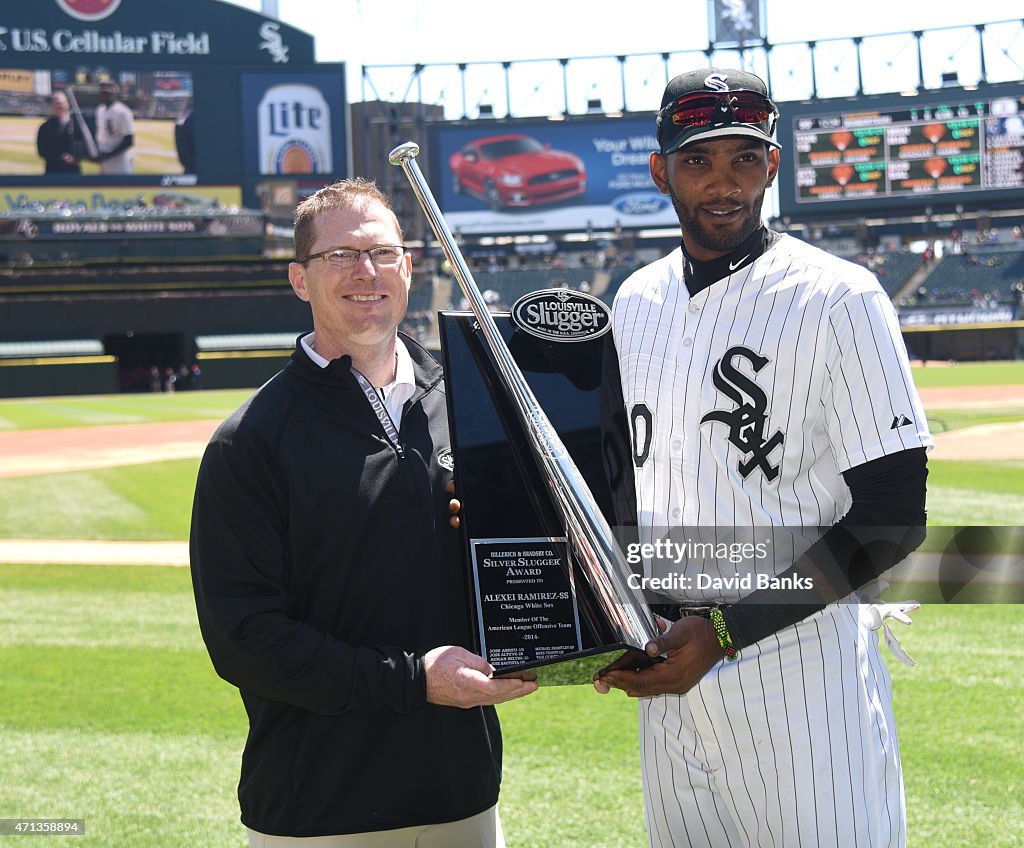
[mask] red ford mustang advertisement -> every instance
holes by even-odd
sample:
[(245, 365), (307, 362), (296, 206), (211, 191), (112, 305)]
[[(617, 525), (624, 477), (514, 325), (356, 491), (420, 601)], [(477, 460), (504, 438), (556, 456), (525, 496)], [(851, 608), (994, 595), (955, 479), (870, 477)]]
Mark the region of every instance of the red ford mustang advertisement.
[(556, 150), (528, 135), (520, 134), (507, 134), (475, 139), (467, 143), (449, 158), (455, 194), (465, 193), (481, 199), (493, 210), (515, 207), (528, 207), (562, 200), (584, 194), (586, 190), (586, 171), (582, 160), (573, 153)]

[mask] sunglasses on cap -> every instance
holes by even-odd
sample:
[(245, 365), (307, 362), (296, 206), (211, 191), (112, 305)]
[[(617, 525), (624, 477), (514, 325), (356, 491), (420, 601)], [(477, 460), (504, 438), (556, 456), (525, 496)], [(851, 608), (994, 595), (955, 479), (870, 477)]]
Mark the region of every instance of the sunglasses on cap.
[(734, 90), (725, 92), (697, 92), (684, 95), (669, 103), (659, 112), (657, 123), (660, 131), (667, 130), (666, 122), (681, 129), (735, 124), (764, 125), (767, 135), (773, 134), (779, 112), (772, 101), (758, 92), (747, 90)]

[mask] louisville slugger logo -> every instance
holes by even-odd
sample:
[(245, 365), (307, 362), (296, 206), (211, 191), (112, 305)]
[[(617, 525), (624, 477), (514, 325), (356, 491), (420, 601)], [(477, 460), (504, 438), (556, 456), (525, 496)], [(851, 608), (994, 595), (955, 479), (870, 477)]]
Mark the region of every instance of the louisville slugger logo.
[(611, 312), (603, 302), (589, 295), (564, 289), (533, 291), (518, 299), (511, 309), (511, 319), (514, 325), (525, 332), (540, 339), (557, 342), (581, 342), (597, 338), (611, 330)]
[(766, 438), (768, 398), (764, 391), (733, 364), (733, 360), (740, 357), (748, 361), (757, 375), (770, 360), (745, 347), (735, 346), (729, 349), (714, 367), (712, 380), (716, 388), (736, 404), (736, 408), (732, 410), (715, 410), (701, 418), (701, 424), (712, 422), (725, 423), (729, 428), (728, 441), (745, 454), (737, 467), (743, 477), (747, 478), (756, 468), (760, 468), (768, 481), (772, 481), (779, 475), (779, 466), (770, 464), (769, 454), (784, 441), (784, 435), (780, 430)]

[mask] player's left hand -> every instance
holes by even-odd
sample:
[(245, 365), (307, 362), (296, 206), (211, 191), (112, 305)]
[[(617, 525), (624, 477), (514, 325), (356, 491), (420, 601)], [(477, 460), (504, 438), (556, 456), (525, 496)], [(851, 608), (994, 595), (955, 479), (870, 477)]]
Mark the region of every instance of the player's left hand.
[(719, 661), (723, 659), (723, 653), (711, 623), (707, 619), (697, 616), (689, 616), (674, 622), (671, 627), (646, 645), (646, 658), (665, 655), (665, 659), (646, 668), (636, 669), (639, 652), (630, 651), (595, 674), (594, 685), (597, 692), (606, 693), (612, 688), (622, 689), (629, 697), (647, 697), (663, 694), (685, 694)]
[[(461, 503), (457, 498), (452, 498), (449, 502), (449, 524), (457, 530), (460, 526), (460, 518), (459, 514), (461, 509)], [(455, 485), (454, 480), (450, 480), (445, 488), (446, 492), (453, 495), (455, 494)]]

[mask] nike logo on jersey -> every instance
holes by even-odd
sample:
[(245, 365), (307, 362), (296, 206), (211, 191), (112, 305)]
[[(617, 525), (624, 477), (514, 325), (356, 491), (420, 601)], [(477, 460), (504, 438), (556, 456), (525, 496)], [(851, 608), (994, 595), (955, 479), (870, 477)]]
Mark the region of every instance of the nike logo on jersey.
[(904, 415), (898, 415), (893, 418), (890, 429), (896, 429), (913, 423), (913, 421)]
[(774, 449), (784, 442), (784, 434), (780, 430), (766, 438), (768, 397), (762, 389), (732, 363), (737, 357), (747, 359), (756, 375), (770, 360), (745, 347), (736, 345), (726, 351), (721, 360), (715, 366), (711, 377), (715, 387), (735, 403), (737, 408), (730, 410), (715, 410), (701, 418), (701, 423), (720, 422), (729, 426), (728, 441), (744, 453), (744, 458), (739, 462), (738, 469), (743, 477), (747, 478), (755, 469), (760, 468), (766, 479), (772, 482), (779, 474), (779, 465), (772, 465), (768, 457)]
[(730, 272), (735, 271), (739, 267), (749, 258), (750, 254), (747, 254), (740, 259), (734, 262), (729, 262), (728, 267)]

